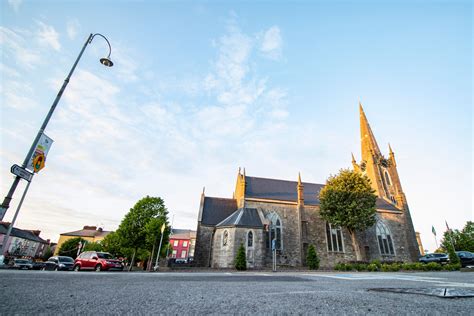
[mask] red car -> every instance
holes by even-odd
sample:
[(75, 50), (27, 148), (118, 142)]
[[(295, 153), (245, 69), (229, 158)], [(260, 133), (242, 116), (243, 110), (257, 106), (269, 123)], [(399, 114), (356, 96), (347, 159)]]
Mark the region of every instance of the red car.
[(87, 251), (80, 254), (76, 259), (74, 263), (74, 271), (87, 270), (93, 270), (97, 271), (108, 270), (116, 270), (123, 271), (124, 267), (123, 263), (119, 260), (113, 257), (110, 253), (102, 252), (91, 251)]

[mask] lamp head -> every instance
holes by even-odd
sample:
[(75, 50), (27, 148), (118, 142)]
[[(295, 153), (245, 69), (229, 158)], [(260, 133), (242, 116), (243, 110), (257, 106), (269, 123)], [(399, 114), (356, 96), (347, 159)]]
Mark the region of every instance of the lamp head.
[(100, 59), (100, 63), (104, 65), (104, 66), (111, 67), (113, 66), (113, 62), (107, 57), (102, 58)]

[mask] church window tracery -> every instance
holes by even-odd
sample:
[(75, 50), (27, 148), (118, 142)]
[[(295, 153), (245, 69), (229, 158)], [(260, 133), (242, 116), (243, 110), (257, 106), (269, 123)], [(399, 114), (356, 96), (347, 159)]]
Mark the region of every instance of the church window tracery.
[(253, 246), (253, 232), (251, 231), (249, 231), (247, 235), (247, 246), (248, 248), (252, 248)]
[(388, 228), (383, 222), (379, 221), (378, 221), (376, 225), (376, 233), (379, 246), (380, 252), (383, 255), (393, 255), (395, 254), (392, 240), (390, 232)]
[(225, 246), (227, 246), (228, 242), (228, 232), (226, 229), (223, 233), (222, 245)]
[(283, 248), (282, 235), (282, 223), (280, 218), (278, 214), (274, 212), (273, 212), (267, 217), (270, 221), (269, 238), (268, 242), (267, 247), (271, 249), (272, 245), (272, 240), (276, 239), (275, 240), (275, 244), (276, 250), (282, 250)]
[(328, 251), (333, 252), (344, 252), (343, 243), (342, 232), (340, 227), (333, 226), (328, 222), (326, 222), (326, 235), (327, 239)]

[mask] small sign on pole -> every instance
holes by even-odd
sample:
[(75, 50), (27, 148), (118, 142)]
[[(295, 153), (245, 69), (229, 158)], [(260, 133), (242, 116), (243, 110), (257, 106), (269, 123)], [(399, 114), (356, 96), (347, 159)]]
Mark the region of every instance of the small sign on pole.
[(11, 173), (22, 178), (23, 179), (29, 182), (32, 180), (33, 175), (34, 174), (30, 172), (23, 168), (18, 165), (14, 164), (11, 168)]

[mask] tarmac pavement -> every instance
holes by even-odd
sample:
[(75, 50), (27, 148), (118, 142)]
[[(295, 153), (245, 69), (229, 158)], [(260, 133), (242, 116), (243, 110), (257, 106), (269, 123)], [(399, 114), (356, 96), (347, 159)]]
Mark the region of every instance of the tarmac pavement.
[[(146, 273), (134, 272), (72, 272), (0, 270), (0, 315), (25, 314), (148, 314), (187, 315), (192, 314), (365, 314), (373, 315), (428, 314), (473, 315), (474, 297), (450, 298), (426, 295), (423, 289), (436, 293), (474, 293), (474, 273), (452, 272), (386, 273), (284, 272), (169, 272)], [(394, 289), (398, 292), (384, 291), (379, 289)]]

